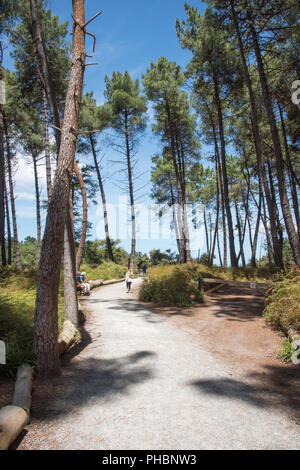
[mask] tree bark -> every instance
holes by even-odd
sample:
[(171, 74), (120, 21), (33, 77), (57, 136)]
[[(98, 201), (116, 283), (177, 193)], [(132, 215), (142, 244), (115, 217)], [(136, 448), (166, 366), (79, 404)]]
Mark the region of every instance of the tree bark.
[(51, 196), (51, 165), (50, 144), (49, 138), (48, 119), (48, 111), (47, 98), (45, 90), (43, 88), (43, 102), (44, 124), (44, 135), (45, 149), (46, 171), (47, 191), (48, 203), (50, 202)]
[[(82, 197), (83, 214), (82, 219), (82, 227), (81, 236), (78, 248), (76, 255), (76, 271), (79, 271), (82, 259), (85, 243), (87, 230), (88, 218), (88, 211), (87, 194), (85, 184), (80, 171), (77, 164), (76, 159), (74, 162), (74, 169), (80, 185)], [(75, 242), (74, 245), (75, 247)]]
[(77, 327), (79, 322), (78, 305), (77, 293), (76, 278), (75, 242), (73, 216), (73, 207), (71, 190), (69, 194), (68, 208), (69, 216), (66, 217), (66, 221), (64, 229), (64, 316), (65, 320), (69, 320)]
[(37, 156), (34, 154), (32, 154), (33, 163), (34, 167), (35, 192), (36, 200), (36, 212), (37, 234), (37, 244), (36, 259), (36, 263), (37, 269), (39, 266), (41, 251), (41, 226), (40, 205), (40, 199), (39, 184), (38, 177), (37, 160)]
[(111, 240), (109, 232), (109, 228), (107, 208), (106, 197), (102, 178), (98, 162), (97, 157), (96, 149), (94, 139), (92, 134), (89, 135), (94, 161), (96, 171), (100, 190), (103, 210), (104, 224), (106, 243), (109, 259), (114, 263), (114, 259)]
[(68, 208), (68, 204), (74, 159), (76, 149), (78, 126), (78, 118), (82, 93), (83, 80), (85, 65), (85, 34), (83, 28), (85, 23), (84, 0), (73, 0), (73, 47), (72, 62), (61, 135), (61, 142), (58, 159), (58, 163), (53, 186), (51, 199), (48, 210), (37, 281), (37, 290), (35, 316), (34, 349), (37, 360), (37, 369), (40, 374), (46, 375), (57, 374), (60, 370), (58, 347), (58, 320), (57, 316), (58, 302), (58, 293), (60, 277), (60, 264), (64, 240), (64, 229)]

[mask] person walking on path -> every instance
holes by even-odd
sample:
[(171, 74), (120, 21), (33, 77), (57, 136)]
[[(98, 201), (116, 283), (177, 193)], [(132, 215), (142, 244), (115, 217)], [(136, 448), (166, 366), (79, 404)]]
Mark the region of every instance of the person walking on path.
[(130, 270), (128, 270), (126, 274), (125, 280), (127, 289), (127, 293), (129, 293), (130, 292), (133, 279), (133, 275), (132, 275)]

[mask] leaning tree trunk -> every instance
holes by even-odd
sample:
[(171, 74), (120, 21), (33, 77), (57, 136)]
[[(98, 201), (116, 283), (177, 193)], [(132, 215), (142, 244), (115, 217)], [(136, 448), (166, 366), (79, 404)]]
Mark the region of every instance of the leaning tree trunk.
[(291, 246), (295, 263), (300, 267), (300, 241), (296, 231), (291, 213), (286, 187), (284, 165), (280, 140), (273, 109), (272, 102), (266, 77), (257, 35), (253, 22), (251, 13), (248, 9), (248, 22), (252, 39), (258, 70), (264, 103), (269, 123), (274, 149), (276, 161), (276, 167), (281, 208), (289, 241)]
[(74, 162), (74, 169), (80, 185), (82, 197), (83, 214), (82, 217), (82, 227), (81, 236), (78, 248), (76, 255), (76, 271), (79, 271), (82, 259), (85, 243), (87, 230), (88, 218), (88, 213), (87, 194), (85, 184), (82, 176), (77, 164), (76, 159)]
[(41, 225), (40, 204), (40, 199), (39, 184), (38, 177), (37, 160), (37, 156), (34, 154), (32, 154), (34, 169), (35, 190), (36, 198), (36, 212), (37, 234), (37, 241), (36, 260), (36, 264), (37, 268), (38, 268), (40, 260), (41, 250)]
[(9, 134), (8, 136), (7, 122), (4, 114), (3, 113), (4, 123), (4, 128), (6, 140), (7, 160), (7, 164), (9, 187), (10, 199), (12, 220), (13, 224), (14, 251), (15, 257), (15, 261), (17, 270), (22, 270), (21, 258), (20, 253), (20, 247), (18, 238), (17, 219), (15, 201), (14, 192), (14, 188), (12, 170), (12, 159), (10, 147)]
[(96, 170), (99, 186), (101, 195), (103, 211), (105, 233), (106, 243), (109, 259), (114, 263), (114, 259), (111, 240), (109, 232), (109, 228), (107, 208), (106, 198), (101, 174), (98, 162), (94, 139), (92, 134), (89, 135), (94, 161), (94, 163)]
[(56, 172), (52, 190), (52, 195), (48, 210), (37, 281), (37, 290), (35, 314), (34, 349), (37, 360), (37, 369), (40, 374), (47, 375), (59, 373), (60, 368), (58, 346), (58, 293), (60, 278), (60, 268), (64, 239), (64, 229), (68, 208), (68, 204), (78, 132), (78, 120), (82, 90), (85, 65), (85, 33), (83, 27), (85, 23), (84, 0), (73, 0), (73, 47), (72, 62), (61, 135), (61, 141)]
[[(38, 69), (41, 71), (40, 77), (47, 96), (51, 114), (52, 121), (54, 125), (54, 130), (56, 142), (60, 142), (61, 137), (60, 126), (59, 124), (61, 119), (59, 108), (57, 102), (55, 87), (50, 71), (48, 60), (47, 51), (43, 40), (41, 28), (39, 20), (37, 4), (36, 0), (30, 0), (33, 39), (34, 45), (39, 61)], [(57, 147), (59, 152), (59, 144)], [(72, 7), (76, 8), (76, 5)]]

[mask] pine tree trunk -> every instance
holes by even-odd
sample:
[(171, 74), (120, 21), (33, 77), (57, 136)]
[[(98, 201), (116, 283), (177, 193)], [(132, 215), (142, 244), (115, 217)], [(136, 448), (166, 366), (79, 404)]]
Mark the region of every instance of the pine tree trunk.
[(182, 249), (181, 245), (181, 241), (180, 239), (178, 226), (176, 212), (176, 203), (173, 189), (171, 181), (169, 179), (169, 186), (170, 190), (171, 198), (172, 211), (173, 219), (175, 234), (177, 245), (179, 256), (180, 254)]
[[(207, 109), (210, 116), (210, 120), (212, 128), (215, 149), (216, 167), (216, 172), (218, 176), (219, 182), (219, 191), (221, 198), (222, 219), (223, 235), (223, 263), (220, 256), (220, 261), (221, 266), (227, 268), (227, 239), (226, 220), (225, 215), (224, 192), (224, 188), (222, 179), (222, 175), (219, 149), (216, 132), (215, 124), (211, 113), (207, 105)], [(220, 248), (219, 240), (218, 236), (218, 251)], [(219, 250), (219, 256), (220, 252)]]
[[(82, 229), (81, 236), (78, 248), (76, 255), (76, 271), (79, 271), (82, 259), (85, 243), (87, 230), (88, 218), (88, 211), (87, 194), (85, 184), (80, 171), (77, 164), (76, 159), (74, 162), (74, 167), (75, 173), (79, 181), (82, 197), (83, 214), (82, 219)], [(75, 240), (73, 244), (75, 251)]]
[[(52, 121), (55, 126), (54, 130), (56, 142), (60, 142), (61, 136), (60, 125), (57, 124), (60, 123), (61, 119), (59, 108), (57, 102), (55, 87), (53, 80), (51, 76), (48, 62), (47, 51), (43, 39), (39, 20), (37, 4), (36, 0), (30, 0), (31, 15), (33, 40), (39, 64), (37, 64), (42, 76), (40, 77), (47, 96), (51, 114)], [(59, 145), (56, 146), (59, 152)]]
[(210, 259), (210, 249), (209, 240), (208, 229), (206, 215), (206, 210), (204, 206), (203, 216), (204, 220), (205, 235), (206, 239), (206, 248), (208, 260)]
[(250, 76), (247, 63), (237, 15), (234, 6), (233, 0), (230, 0), (232, 16), (233, 21), (237, 36), (243, 67), (245, 79), (248, 90), (250, 100), (252, 120), (252, 125), (254, 140), (258, 163), (260, 180), (264, 189), (269, 214), (273, 247), (274, 260), (276, 265), (280, 268), (283, 268), (282, 256), (280, 254), (280, 249), (277, 236), (274, 208), (271, 199), (265, 171), (259, 127), (258, 120), (257, 109)]
[(44, 135), (45, 149), (46, 171), (47, 191), (48, 203), (50, 202), (51, 194), (51, 162), (50, 147), (48, 123), (48, 111), (47, 98), (45, 90), (43, 88), (43, 102), (44, 124)]
[(135, 256), (136, 248), (136, 221), (135, 208), (134, 199), (133, 180), (131, 160), (129, 140), (129, 132), (127, 116), (125, 112), (125, 133), (126, 147), (127, 167), (129, 187), (130, 204), (131, 212), (131, 217), (132, 237), (131, 244), (130, 263), (129, 267), (131, 272), (134, 273)]
[(64, 316), (65, 320), (70, 320), (77, 327), (79, 323), (78, 304), (76, 280), (76, 273), (75, 248), (74, 223), (73, 222), (73, 207), (71, 191), (70, 190), (68, 205), (68, 212), (64, 229)]
[(256, 31), (254, 27), (250, 11), (248, 9), (248, 22), (253, 43), (261, 86), (264, 103), (269, 123), (274, 149), (276, 160), (276, 167), (281, 208), (287, 233), (292, 250), (295, 263), (300, 267), (300, 242), (294, 226), (287, 194), (284, 170), (284, 165), (280, 141), (272, 104), (272, 100), (270, 94), (262, 60), (260, 48)]
[(10, 215), (9, 211), (9, 207), (7, 190), (6, 181), (4, 177), (4, 189), (5, 209), (6, 215), (7, 235), (7, 261), (8, 265), (12, 265), (12, 249), (11, 230)]
[(230, 204), (229, 196), (229, 192), (226, 161), (226, 151), (224, 134), (223, 117), (221, 104), (219, 94), (219, 87), (217, 77), (218, 76), (214, 75), (214, 82), (215, 98), (217, 109), (218, 117), (219, 131), (221, 146), (221, 156), (224, 192), (224, 203), (226, 211), (228, 227), (229, 237), (229, 243), (231, 263), (231, 267), (237, 267), (237, 259), (235, 250), (234, 237), (234, 233), (232, 219)]
[(238, 262), (240, 257), (242, 258), (242, 265), (243, 267), (246, 265), (243, 247), (243, 240), (241, 224), (239, 211), (237, 202), (235, 198), (234, 197), (234, 201), (236, 216), (236, 220), (238, 231), (238, 235), (240, 247), (240, 250), (237, 258), (237, 262)]
[(103, 211), (105, 233), (106, 243), (109, 259), (114, 263), (114, 259), (111, 240), (109, 232), (109, 226), (107, 208), (106, 197), (104, 187), (100, 170), (98, 162), (94, 139), (91, 133), (89, 136), (93, 155), (99, 186), (101, 195)]
[(41, 226), (40, 205), (40, 196), (39, 187), (38, 174), (37, 163), (37, 159), (36, 155), (32, 154), (34, 169), (35, 190), (36, 200), (36, 212), (37, 234), (37, 243), (36, 260), (36, 264), (37, 268), (38, 268), (40, 260), (41, 250)]
[(165, 103), (167, 113), (169, 132), (170, 145), (173, 163), (176, 182), (177, 194), (177, 202), (176, 207), (177, 217), (177, 221), (180, 238), (180, 245), (181, 249), (179, 255), (179, 261), (181, 264), (185, 263), (186, 258), (185, 253), (186, 246), (185, 245), (185, 241), (183, 225), (182, 215), (181, 211), (183, 206), (183, 201), (182, 188), (180, 182), (180, 176), (176, 156), (176, 146), (173, 126), (171, 118), (170, 106), (167, 99)]
[(289, 179), (290, 185), (293, 204), (294, 214), (297, 226), (298, 236), (300, 239), (300, 217), (298, 197), (297, 192), (297, 188), (293, 168), (290, 156), (289, 148), (288, 144), (286, 131), (285, 124), (283, 116), (282, 109), (279, 103), (278, 104), (282, 129), (283, 138), (287, 165), (289, 172)]
[(37, 281), (37, 290), (35, 316), (34, 350), (37, 360), (37, 369), (40, 374), (46, 375), (57, 374), (60, 370), (58, 347), (58, 319), (57, 315), (58, 305), (58, 293), (60, 278), (60, 267), (64, 241), (64, 228), (66, 219), (74, 160), (76, 149), (78, 126), (78, 118), (83, 84), (85, 52), (85, 34), (82, 26), (85, 25), (84, 0), (73, 0), (73, 15), (74, 19), (73, 30), (73, 47), (72, 62), (61, 135), (61, 143), (59, 152), (57, 168), (52, 189), (52, 195), (48, 211)]
[(252, 248), (251, 253), (251, 257), (250, 264), (252, 267), (256, 267), (256, 255), (258, 239), (260, 222), (261, 217), (262, 197), (260, 193), (259, 201), (259, 205), (257, 218), (255, 230), (253, 240)]
[(5, 239), (5, 202), (4, 198), (5, 176), (5, 166), (4, 147), (4, 143), (3, 139), (4, 135), (4, 126), (3, 119), (2, 106), (0, 103), (0, 238), (1, 256), (2, 266), (6, 266), (7, 262), (6, 254)]
[(213, 241), (212, 243), (211, 256), (209, 260), (209, 266), (213, 265), (215, 249), (216, 245), (216, 240), (218, 231), (219, 219), (220, 202), (219, 199), (219, 180), (218, 176), (217, 159), (216, 161), (216, 165), (215, 169), (216, 173), (216, 188), (217, 186), (216, 201), (217, 205), (216, 208), (216, 212), (215, 227)]
[(9, 187), (10, 199), (13, 228), (14, 247), (15, 261), (17, 270), (22, 270), (19, 241), (18, 238), (17, 219), (15, 203), (14, 190), (13, 178), (12, 171), (12, 164), (11, 162), (12, 158), (11, 154), (9, 137), (8, 132), (6, 119), (5, 114), (3, 115), (4, 121), (4, 128), (6, 140), (7, 160), (7, 164)]

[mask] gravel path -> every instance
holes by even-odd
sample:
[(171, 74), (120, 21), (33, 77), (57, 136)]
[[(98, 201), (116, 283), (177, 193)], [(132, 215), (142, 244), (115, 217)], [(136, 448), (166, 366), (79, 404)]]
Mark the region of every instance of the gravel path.
[(85, 327), (89, 343), (70, 357), (66, 356), (62, 376), (50, 384), (39, 385), (33, 398), (33, 418), (27, 434), (19, 445), (20, 449), (176, 449), (298, 449), (300, 442), (299, 427), (278, 408), (273, 408), (266, 394), (260, 396), (252, 387), (233, 378), (232, 373), (187, 332), (179, 329), (167, 318), (153, 313), (134, 299), (132, 294), (126, 294), (124, 283), (103, 287), (94, 291), (86, 302), (91, 312), (91, 316)]

